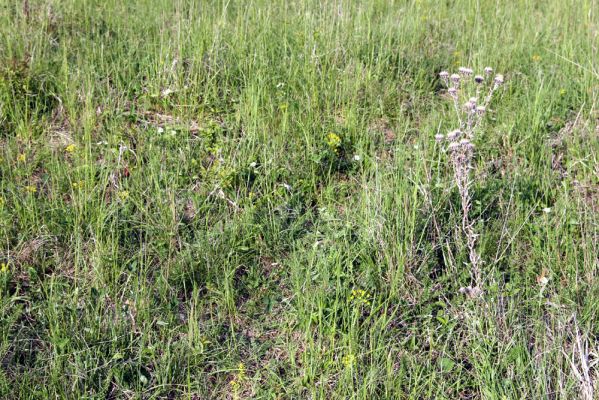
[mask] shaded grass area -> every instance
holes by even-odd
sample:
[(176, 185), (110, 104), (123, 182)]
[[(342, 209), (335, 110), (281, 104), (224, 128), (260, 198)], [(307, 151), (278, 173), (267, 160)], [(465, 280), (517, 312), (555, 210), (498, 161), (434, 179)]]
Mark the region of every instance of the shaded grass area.
[[(597, 308), (598, 69), (596, 44), (598, 23), (595, 0), (497, 3), (489, 1), (209, 1), (10, 1), (0, 4), (0, 311), (0, 397), (8, 399), (64, 398), (131, 399), (269, 398), (442, 399), (586, 398), (578, 374), (584, 366), (596, 384), (599, 331)], [(446, 157), (433, 137), (454, 127), (437, 72), (463, 65), (481, 69), (489, 64), (506, 75), (506, 85), (494, 100), (476, 149), (473, 216), (477, 218), (485, 294), (481, 300), (468, 299), (457, 292), (470, 281), (466, 250), (459, 232), (459, 200)], [(577, 339), (589, 347), (581, 359)]]

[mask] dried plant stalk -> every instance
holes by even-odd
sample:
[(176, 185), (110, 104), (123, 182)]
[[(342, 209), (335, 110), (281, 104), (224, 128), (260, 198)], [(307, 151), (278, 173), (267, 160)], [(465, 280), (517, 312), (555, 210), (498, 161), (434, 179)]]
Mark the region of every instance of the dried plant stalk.
[[(457, 73), (451, 74), (446, 71), (441, 72), (440, 76), (452, 101), (459, 127), (446, 135), (438, 134), (434, 137), (438, 142), (447, 141), (454, 181), (458, 188), (461, 202), (461, 229), (465, 237), (471, 270), (472, 284), (468, 287), (460, 289), (461, 292), (473, 297), (482, 293), (481, 287), (482, 281), (481, 267), (482, 261), (477, 251), (476, 246), (477, 235), (474, 228), (475, 222), (469, 216), (472, 203), (472, 198), (470, 189), (472, 182), (471, 178), (472, 162), (475, 147), (472, 142), (480, 128), (483, 118), (487, 111), (490, 102), (495, 92), (504, 82), (503, 76), (497, 73), (491, 82), (493, 69), (489, 67), (485, 68), (485, 74), (473, 76), (473, 70), (462, 66)], [(468, 95), (469, 91), (475, 91), (473, 96)], [(460, 105), (463, 100), (467, 101)]]

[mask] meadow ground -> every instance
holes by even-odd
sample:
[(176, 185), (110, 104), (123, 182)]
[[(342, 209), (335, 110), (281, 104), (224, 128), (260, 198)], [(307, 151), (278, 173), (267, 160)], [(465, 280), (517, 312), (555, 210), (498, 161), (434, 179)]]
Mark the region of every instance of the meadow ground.
[[(484, 0), (355, 1), (1, 0), (0, 13), (0, 399), (599, 399), (598, 165), (599, 137), (599, 5), (596, 0), (506, 1)], [(456, 122), (438, 73), (465, 65), (480, 71), (489, 65), (506, 77), (486, 113), (475, 147), (471, 189), (476, 248), (481, 257), (482, 295), (471, 298), (458, 290), (471, 284), (469, 259), (460, 223), (460, 197), (453, 179), (447, 149), (433, 138), (454, 129)]]

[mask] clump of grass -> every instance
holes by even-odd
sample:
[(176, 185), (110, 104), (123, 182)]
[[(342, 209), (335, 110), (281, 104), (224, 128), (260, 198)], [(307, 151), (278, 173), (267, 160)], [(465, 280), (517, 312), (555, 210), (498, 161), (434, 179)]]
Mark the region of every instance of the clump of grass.
[(434, 138), (439, 142), (446, 141), (453, 173), (453, 178), (459, 192), (461, 204), (461, 229), (464, 235), (466, 242), (471, 271), (471, 285), (460, 289), (461, 292), (473, 297), (481, 295), (482, 275), (481, 269), (482, 261), (476, 246), (477, 234), (474, 228), (476, 221), (470, 218), (470, 212), (472, 205), (472, 195), (471, 191), (472, 181), (472, 163), (475, 146), (473, 142), (481, 129), (482, 122), (494, 94), (504, 81), (503, 75), (498, 74), (491, 78), (494, 70), (490, 67), (486, 67), (483, 75), (475, 75), (472, 69), (465, 67), (459, 67), (459, 73), (451, 74), (445, 70), (439, 74), (442, 81), (447, 88), (447, 92), (452, 102), (455, 113), (457, 127), (446, 135), (438, 134)]

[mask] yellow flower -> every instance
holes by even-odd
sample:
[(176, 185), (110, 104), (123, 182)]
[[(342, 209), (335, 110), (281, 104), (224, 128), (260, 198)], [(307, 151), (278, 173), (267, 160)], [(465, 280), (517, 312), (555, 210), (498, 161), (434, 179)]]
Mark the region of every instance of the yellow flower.
[(122, 201), (126, 201), (129, 197), (129, 192), (127, 191), (120, 191), (118, 194), (119, 199)]
[(561, 88), (559, 92), (560, 96), (564, 96), (567, 92), (566, 89)]
[(74, 144), (69, 144), (69, 145), (65, 147), (65, 151), (68, 153), (73, 153), (76, 149), (77, 146)]
[(72, 185), (73, 189), (80, 189), (84, 187), (85, 181), (84, 180), (80, 180), (76, 182), (73, 182)]
[(9, 267), (8, 263), (1, 263), (0, 266), (0, 272), (3, 273), (7, 273), (9, 271)]
[(17, 156), (17, 161), (20, 162), (25, 162), (26, 160), (26, 155), (23, 153), (22, 153)]
[(238, 365), (238, 369), (239, 371), (237, 377), (237, 378), (239, 381), (243, 381), (245, 379), (246, 375), (246, 371), (245, 366), (243, 363), (239, 363)]
[(541, 60), (541, 56), (537, 54), (536, 54), (532, 56), (532, 61), (535, 62), (535, 63), (540, 61)]
[(29, 186), (25, 186), (25, 190), (30, 193), (35, 193), (37, 192), (37, 188), (36, 187), (32, 185), (27, 185)]
[(342, 362), (345, 367), (349, 367), (354, 365), (356, 359), (354, 355), (352, 354), (348, 354), (343, 357)]
[(341, 144), (341, 138), (335, 133), (332, 132), (327, 135), (326, 142), (330, 149), (334, 151), (335, 152), (337, 152)]
[(370, 294), (367, 292), (361, 289), (354, 289), (356, 290), (352, 290), (351, 294), (348, 299), (349, 301), (354, 303), (358, 305), (364, 305), (368, 306), (371, 304), (370, 299)]

